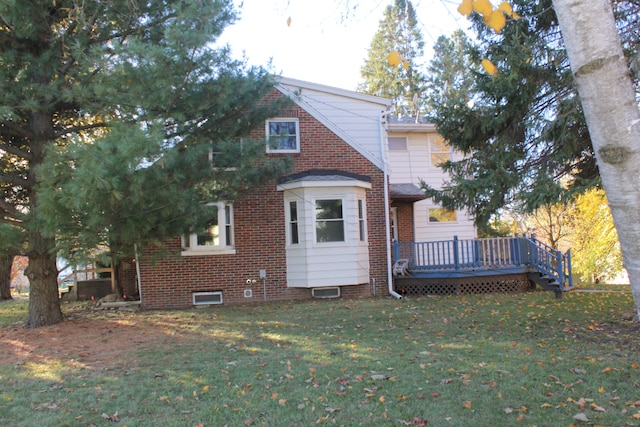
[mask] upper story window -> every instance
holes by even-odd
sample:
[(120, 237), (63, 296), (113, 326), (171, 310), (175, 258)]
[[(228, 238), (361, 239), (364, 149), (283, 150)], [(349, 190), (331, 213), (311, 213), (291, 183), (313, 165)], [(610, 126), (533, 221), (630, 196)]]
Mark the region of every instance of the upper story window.
[(328, 199), (326, 200), (316, 200), (315, 204), (316, 230), (316, 242), (320, 243), (325, 242), (345, 242), (345, 231), (343, 211), (343, 203), (342, 199)]
[[(242, 150), (243, 138), (236, 138), (231, 145), (224, 146), (221, 144), (213, 144), (209, 150), (208, 155), (208, 161), (215, 170), (232, 171), (237, 170), (235, 163), (235, 159), (242, 155)], [(222, 151), (226, 149), (226, 152)]]
[(272, 153), (296, 153), (300, 152), (300, 138), (299, 123), (298, 119), (290, 118), (274, 118), (266, 121), (266, 136), (268, 143), (267, 148), (267, 152)]
[(429, 223), (436, 223), (457, 222), (457, 215), (455, 210), (450, 210), (442, 208), (429, 208), (428, 211), (428, 215)]
[(205, 228), (197, 232), (182, 237), (183, 249), (182, 255), (199, 255), (207, 253), (235, 253), (234, 244), (233, 215), (233, 207), (231, 203), (219, 202), (210, 204), (211, 212)]
[(452, 150), (448, 143), (440, 136), (436, 134), (436, 136), (429, 136), (430, 166), (433, 168), (440, 167), (444, 162), (452, 160)]
[(407, 137), (388, 137), (388, 147), (390, 151), (406, 151), (407, 149)]

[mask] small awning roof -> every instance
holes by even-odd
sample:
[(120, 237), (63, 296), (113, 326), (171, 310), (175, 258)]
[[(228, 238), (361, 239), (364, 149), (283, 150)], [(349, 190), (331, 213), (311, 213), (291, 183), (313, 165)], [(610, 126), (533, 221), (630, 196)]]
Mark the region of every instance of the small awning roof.
[(426, 199), (426, 196), (423, 190), (416, 185), (411, 183), (401, 183), (399, 184), (390, 184), (390, 195), (392, 200), (408, 202), (414, 202)]

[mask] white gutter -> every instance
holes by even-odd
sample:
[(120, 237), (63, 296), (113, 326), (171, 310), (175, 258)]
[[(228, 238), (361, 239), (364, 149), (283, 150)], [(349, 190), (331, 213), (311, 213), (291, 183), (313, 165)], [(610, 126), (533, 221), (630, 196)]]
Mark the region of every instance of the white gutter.
[(388, 290), (389, 294), (398, 299), (402, 299), (402, 296), (393, 290), (393, 273), (391, 247), (390, 206), (389, 195), (388, 168), (387, 154), (385, 148), (385, 139), (383, 136), (383, 121), (385, 118), (387, 113), (386, 111), (382, 111), (379, 118), (379, 129), (380, 153), (383, 166), (384, 184), (384, 198), (385, 220), (385, 227), (386, 237), (385, 237), (387, 257), (387, 274)]

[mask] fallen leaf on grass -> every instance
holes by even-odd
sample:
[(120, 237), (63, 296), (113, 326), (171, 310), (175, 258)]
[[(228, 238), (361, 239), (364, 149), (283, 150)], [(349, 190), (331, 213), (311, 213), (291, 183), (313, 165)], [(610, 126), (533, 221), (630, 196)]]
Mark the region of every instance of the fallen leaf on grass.
[(585, 422), (590, 422), (590, 421), (586, 415), (587, 414), (582, 413), (578, 413), (572, 418), (578, 421)]

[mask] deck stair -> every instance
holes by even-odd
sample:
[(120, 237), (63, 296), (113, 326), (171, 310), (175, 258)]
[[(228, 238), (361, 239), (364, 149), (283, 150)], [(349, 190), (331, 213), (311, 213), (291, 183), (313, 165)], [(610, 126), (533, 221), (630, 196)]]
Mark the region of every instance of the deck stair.
[(573, 289), (571, 271), (571, 250), (563, 253), (540, 241), (534, 236), (516, 235), (512, 237), (473, 239), (462, 240), (455, 237), (449, 240), (430, 242), (394, 242), (394, 266), (393, 270), (395, 278), (436, 279), (451, 280), (457, 278), (463, 279), (468, 282), (473, 277), (482, 277), (520, 274), (525, 276), (528, 281), (554, 293), (559, 298), (567, 291)]

